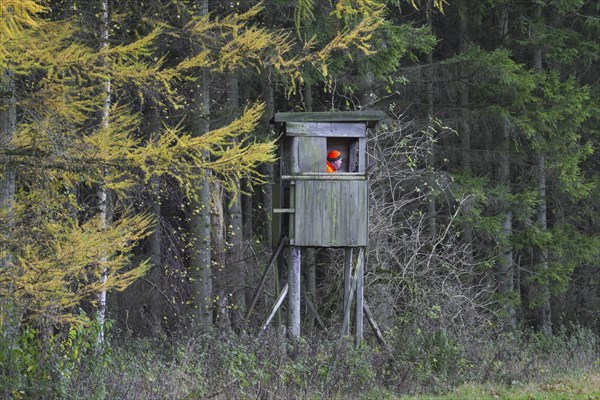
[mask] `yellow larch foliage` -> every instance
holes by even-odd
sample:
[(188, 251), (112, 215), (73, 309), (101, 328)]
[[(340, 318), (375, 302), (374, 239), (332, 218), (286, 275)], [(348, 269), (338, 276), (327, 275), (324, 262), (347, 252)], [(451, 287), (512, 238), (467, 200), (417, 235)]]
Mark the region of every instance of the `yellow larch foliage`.
[[(139, 241), (149, 234), (152, 221), (147, 215), (136, 215), (122, 218), (107, 229), (102, 229), (96, 217), (79, 226), (75, 221), (48, 222), (38, 229), (41, 242), (31, 243), (24, 247), (13, 265), (0, 271), (0, 296), (10, 297), (26, 308), (28, 317), (32, 318), (52, 316), (58, 322), (64, 322), (74, 317), (73, 308), (85, 300), (93, 300), (94, 294), (102, 290), (123, 290), (135, 280), (144, 274), (148, 267), (147, 263), (142, 263), (131, 268), (130, 253)], [(106, 270), (108, 279), (102, 283), (99, 278), (101, 273)]]
[[(258, 177), (256, 170), (259, 164), (275, 160), (274, 152), (275, 146), (274, 141), (245, 143), (243, 139), (244, 135), (253, 132), (259, 122), (264, 110), (264, 104), (256, 104), (245, 110), (241, 117), (233, 121), (229, 125), (211, 131), (201, 136), (185, 133), (178, 127), (167, 127), (162, 133), (157, 141), (149, 143), (145, 146), (136, 148), (127, 158), (127, 162), (138, 167), (144, 172), (147, 179), (152, 175), (168, 175), (176, 179), (184, 187), (188, 187), (187, 183), (195, 182), (200, 178), (205, 177), (205, 171), (210, 170), (216, 173), (211, 175), (212, 179), (220, 179), (228, 190), (237, 191), (233, 182), (243, 176), (251, 176)], [(236, 138), (241, 139), (239, 143), (234, 143)], [(207, 158), (206, 154), (213, 156)]]
[(0, 69), (4, 68), (4, 63), (8, 54), (7, 53), (6, 45), (18, 38), (21, 31), (29, 27), (36, 27), (38, 24), (37, 14), (43, 13), (47, 9), (42, 5), (41, 1), (29, 0), (3, 0), (0, 3)]
[[(0, 67), (6, 67), (5, 55), (10, 55), (10, 68), (17, 77), (36, 76), (19, 94), (19, 106), (24, 116), (17, 129), (13, 162), (28, 169), (21, 179), (15, 223), (17, 227), (12, 238), (0, 231), (0, 239), (8, 241), (15, 256), (10, 267), (0, 271), (0, 296), (13, 298), (27, 309), (32, 316), (53, 314), (56, 318), (73, 318), (72, 308), (102, 290), (123, 289), (144, 272), (146, 264), (131, 269), (129, 255), (140, 240), (148, 235), (152, 221), (146, 216), (130, 216), (123, 209), (112, 225), (103, 230), (95, 217), (79, 223), (65, 209), (79, 207), (72, 191), (78, 185), (91, 187), (100, 183), (122, 194), (136, 185), (147, 183), (152, 175), (173, 177), (192, 196), (193, 184), (205, 176), (222, 182), (226, 190), (236, 192), (240, 177), (262, 178), (255, 172), (259, 164), (274, 161), (274, 141), (259, 142), (250, 139), (264, 112), (264, 104), (248, 106), (240, 118), (223, 127), (200, 136), (183, 130), (183, 122), (165, 125), (156, 140), (149, 140), (141, 131), (140, 115), (131, 111), (131, 97), (136, 95), (142, 100), (147, 92), (159, 92), (167, 102), (177, 105), (178, 96), (170, 96), (173, 80), (194, 79), (194, 69), (227, 72), (245, 69), (273, 68), (295, 86), (305, 65), (312, 65), (326, 77), (333, 53), (355, 48), (368, 55), (372, 51), (368, 43), (371, 34), (382, 23), (381, 11), (375, 10), (341, 32), (319, 49), (312, 38), (299, 45), (284, 31), (268, 31), (251, 22), (262, 10), (261, 4), (244, 13), (211, 19), (207, 16), (196, 19), (186, 26), (197, 49), (196, 54), (169, 69), (164, 66), (163, 59), (153, 53), (153, 46), (167, 26), (127, 44), (114, 44), (99, 50), (75, 40), (73, 23), (61, 21), (36, 21), (35, 14), (43, 11), (39, 2), (28, 0), (4, 0), (2, 5), (21, 6), (20, 11), (0, 20)], [(105, 81), (110, 81), (114, 92), (123, 94), (110, 108), (108, 124), (97, 123), (104, 100), (101, 88)], [(109, 276), (104, 284), (98, 277), (106, 268)]]

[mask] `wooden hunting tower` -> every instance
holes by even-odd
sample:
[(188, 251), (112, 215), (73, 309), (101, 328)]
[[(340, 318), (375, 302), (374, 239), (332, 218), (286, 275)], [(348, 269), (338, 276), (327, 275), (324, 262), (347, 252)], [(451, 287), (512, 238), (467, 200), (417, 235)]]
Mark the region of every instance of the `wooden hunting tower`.
[[(279, 167), (275, 177), (274, 194), (273, 236), (275, 241), (282, 235), (288, 236), (290, 245), (302, 247), (367, 247), (368, 217), (367, 197), (368, 193), (366, 143), (367, 127), (372, 127), (385, 115), (381, 112), (324, 112), (312, 113), (275, 113), (274, 121), (281, 134), (279, 149)], [(343, 163), (340, 171), (336, 173), (326, 173), (327, 152), (337, 149), (342, 155)]]
[[(282, 248), (287, 244), (290, 248), (287, 283), (281, 290), (277, 300), (263, 327), (267, 326), (286, 296), (288, 297), (288, 336), (294, 340), (300, 337), (300, 266), (301, 248), (312, 248), (330, 247), (345, 249), (344, 292), (344, 317), (341, 330), (342, 336), (350, 334), (351, 306), (355, 296), (356, 300), (355, 332), (357, 345), (362, 338), (363, 310), (369, 310), (363, 302), (363, 280), (365, 252), (368, 241), (368, 159), (366, 153), (367, 128), (372, 127), (385, 116), (383, 112), (316, 112), (280, 113), (275, 114), (273, 121), (280, 135), (279, 144), (279, 162), (275, 172), (273, 196), (273, 234), (275, 250), (247, 314), (249, 316), (263, 287), (268, 270), (282, 254)], [(332, 150), (340, 151), (343, 161), (341, 169), (334, 173), (326, 173), (327, 153)], [(307, 295), (307, 303), (321, 324), (318, 314)], [(353, 261), (353, 249), (357, 250)]]

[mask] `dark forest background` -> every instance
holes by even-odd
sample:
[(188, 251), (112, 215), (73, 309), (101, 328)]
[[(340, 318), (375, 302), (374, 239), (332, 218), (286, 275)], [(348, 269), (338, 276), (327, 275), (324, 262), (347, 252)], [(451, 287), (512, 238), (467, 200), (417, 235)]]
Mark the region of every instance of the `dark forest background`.
[[(567, 372), (598, 370), (600, 324), (599, 102), (600, 4), (591, 0), (485, 1), (456, 0), (218, 1), (3, 0), (0, 10), (0, 393), (11, 398), (383, 397), (422, 391), (444, 391), (466, 382), (524, 382)], [(383, 110), (387, 117), (369, 131), (367, 152), (374, 165), (370, 171), (369, 241), (364, 296), (387, 343), (381, 344), (369, 329), (361, 348), (339, 337), (343, 303), (343, 251), (303, 251), (303, 288), (314, 303), (324, 327), (303, 304), (301, 343), (289, 344), (285, 338), (285, 307), (266, 332), (258, 332), (277, 296), (273, 278), (269, 280), (248, 320), (244, 316), (273, 251), (271, 216), (272, 186), (278, 134), (269, 122), (276, 112)]]

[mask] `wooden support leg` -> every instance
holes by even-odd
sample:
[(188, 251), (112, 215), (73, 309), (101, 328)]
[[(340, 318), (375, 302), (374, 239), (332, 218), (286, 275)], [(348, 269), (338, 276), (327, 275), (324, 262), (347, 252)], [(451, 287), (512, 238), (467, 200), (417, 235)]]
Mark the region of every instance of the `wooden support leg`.
[(356, 294), (356, 316), (355, 320), (356, 328), (356, 347), (359, 347), (362, 340), (363, 334), (363, 290), (364, 268), (364, 249), (361, 248), (357, 258), (357, 265), (358, 271), (357, 271)]
[[(317, 303), (316, 292), (317, 294), (316, 285), (316, 248), (307, 248), (303, 255), (305, 262), (305, 283), (306, 281), (305, 290), (306, 298), (310, 299), (315, 307)], [(308, 317), (306, 321), (308, 322), (310, 326), (313, 326), (315, 322), (315, 318)]]
[(293, 340), (299, 339), (300, 335), (300, 313), (301, 309), (300, 304), (300, 298), (301, 270), (300, 266), (301, 260), (301, 252), (299, 247), (291, 246), (290, 249), (290, 263), (288, 275), (289, 296), (288, 337)]
[(368, 305), (365, 300), (363, 304), (364, 311), (368, 321), (378, 341), (383, 348), (391, 355), (391, 351), (389, 347), (384, 338), (383, 334), (380, 329), (373, 316)]
[(357, 262), (354, 267), (349, 274), (351, 276), (350, 280), (350, 284), (348, 297), (347, 302), (344, 309), (344, 319), (342, 324), (341, 333), (342, 337), (348, 334), (349, 330), (351, 310), (351, 306), (353, 301), (356, 290), (356, 285), (358, 280), (358, 276), (359, 266), (358, 261), (361, 257), (357, 257)]
[(279, 308), (283, 302), (288, 292), (288, 284), (286, 284), (282, 290), (268, 317), (264, 324), (261, 327), (261, 331), (266, 329), (268, 325), (277, 312), (278, 312)]
[(344, 313), (343, 318), (344, 322), (348, 321), (348, 323), (344, 324), (341, 333), (341, 337), (349, 335), (349, 331), (350, 307), (350, 296), (352, 276), (352, 248), (345, 248), (344, 276)]
[[(256, 290), (255, 294), (245, 316), (247, 322), (252, 312), (260, 294), (266, 282), (269, 270), (270, 270), (271, 266), (275, 264), (276, 260), (280, 253), (283, 247), (286, 238), (282, 237), (277, 248), (273, 254), (264, 272), (260, 283)], [(276, 274), (275, 274), (277, 279), (277, 272)]]

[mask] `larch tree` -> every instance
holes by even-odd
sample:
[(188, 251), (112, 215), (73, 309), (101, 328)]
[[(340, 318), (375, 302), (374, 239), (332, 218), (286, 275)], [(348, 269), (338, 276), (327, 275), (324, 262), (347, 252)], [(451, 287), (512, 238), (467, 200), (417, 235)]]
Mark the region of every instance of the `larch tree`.
[[(103, 230), (101, 220), (88, 212), (92, 204), (79, 203), (70, 190), (78, 182), (91, 187), (102, 183), (119, 195), (137, 183), (145, 183), (153, 176), (167, 176), (186, 186), (188, 182), (200, 178), (207, 169), (216, 171), (220, 180), (230, 187), (233, 180), (251, 173), (259, 163), (272, 160), (272, 144), (255, 142), (229, 145), (232, 139), (251, 131), (262, 116), (261, 106), (250, 107), (234, 122), (196, 138), (175, 126), (168, 127), (158, 140), (143, 142), (132, 135), (140, 125), (140, 116), (127, 110), (127, 103), (110, 102), (109, 124), (90, 125), (104, 109), (106, 97), (99, 99), (97, 88), (109, 79), (114, 98), (123, 98), (125, 87), (155, 87), (167, 89), (176, 72), (190, 67), (190, 63), (169, 69), (147, 59), (150, 46), (157, 36), (156, 30), (136, 41), (104, 48), (99, 52), (72, 37), (76, 31), (70, 21), (50, 19), (5, 47), (13, 69), (21, 76), (36, 76), (26, 87), (19, 81), (24, 90), (18, 105), (25, 117), (15, 128), (12, 151), (3, 150), (3, 156), (10, 155), (19, 172), (15, 179), (15, 231), (9, 242), (16, 262), (1, 271), (0, 294), (22, 302), (30, 318), (42, 317), (50, 321), (73, 321), (74, 307), (89, 299), (93, 294), (112, 289), (123, 289), (147, 270), (147, 263), (131, 264), (132, 251), (150, 232), (152, 220), (146, 216), (132, 214), (123, 202), (114, 205), (119, 217)], [(67, 204), (79, 209), (79, 217), (69, 214)], [(38, 40), (45, 35), (54, 37), (52, 42)]]
[[(0, 232), (0, 271), (11, 268), (14, 261), (14, 255), (10, 245), (15, 223), (15, 213), (14, 206), (16, 186), (16, 166), (11, 159), (11, 152), (14, 148), (13, 140), (16, 133), (16, 119), (17, 97), (14, 72), (10, 60), (10, 42), (18, 41), (28, 28), (34, 28), (38, 23), (37, 15), (45, 10), (40, 2), (32, 0), (18, 1), (6, 0), (0, 8), (0, 36), (4, 39), (0, 40), (0, 222), (3, 227)], [(10, 300), (10, 296), (0, 298), (0, 329), (3, 334), (13, 335), (17, 331), (21, 312), (18, 303)]]

